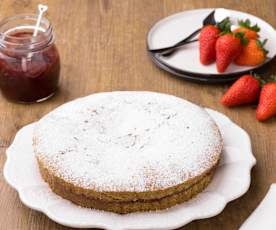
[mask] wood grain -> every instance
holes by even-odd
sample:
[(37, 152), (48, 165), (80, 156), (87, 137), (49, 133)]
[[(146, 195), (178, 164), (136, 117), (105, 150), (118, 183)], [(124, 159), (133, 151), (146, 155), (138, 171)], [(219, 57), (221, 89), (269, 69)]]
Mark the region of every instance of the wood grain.
[[(221, 229), (230, 230), (237, 229), (257, 205), (266, 193), (271, 183), (276, 182), (276, 118), (264, 123), (260, 123), (255, 120), (255, 106), (249, 106), (230, 110), (221, 106), (218, 101), (228, 85), (207, 85), (191, 83), (175, 77), (157, 68), (150, 60), (145, 51), (146, 46), (145, 41), (147, 32), (154, 23), (165, 16), (181, 11), (195, 8), (212, 7), (222, 7), (240, 10), (254, 14), (276, 26), (276, 0), (246, 0), (242, 1), (232, 0), (184, 0), (104, 0), (100, 1), (92, 0), (51, 0), (47, 1), (17, 0), (0, 0), (0, 19), (10, 15), (34, 12), (37, 4), (43, 2), (48, 4), (49, 8), (48, 16), (53, 24), (56, 36), (56, 43), (60, 52), (62, 64), (60, 90), (58, 94), (50, 100), (40, 104), (24, 105), (9, 103), (4, 98), (0, 98), (0, 166), (2, 170), (5, 159), (4, 151), (11, 142), (16, 132), (23, 126), (36, 120), (62, 103), (78, 97), (101, 91), (122, 90), (146, 90), (157, 91), (172, 94), (184, 98), (201, 105), (215, 109), (227, 115), (250, 134), (253, 146), (253, 150), (258, 162), (252, 173), (252, 184), (247, 194), (229, 204), (220, 215), (209, 219), (195, 221), (180, 229), (191, 230), (210, 230)], [(70, 229), (55, 223), (42, 214), (25, 207), (20, 201), (16, 192), (6, 184), (1, 173), (0, 180), (0, 228), (4, 230), (17, 229), (23, 230)], [(274, 67), (270, 71), (276, 71)]]

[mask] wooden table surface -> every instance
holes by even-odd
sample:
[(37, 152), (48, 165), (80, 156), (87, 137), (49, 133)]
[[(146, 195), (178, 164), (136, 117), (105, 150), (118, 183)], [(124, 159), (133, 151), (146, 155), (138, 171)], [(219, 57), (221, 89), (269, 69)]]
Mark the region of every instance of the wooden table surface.
[(197, 229), (212, 230), (219, 229), (230, 230), (237, 229), (256, 207), (268, 190), (271, 183), (276, 182), (276, 118), (264, 123), (255, 121), (255, 106), (248, 106), (240, 108), (230, 109), (225, 108), (218, 103), (219, 99), (228, 86), (224, 85), (207, 85), (192, 83), (172, 76), (156, 67), (150, 60), (145, 51), (146, 46), (145, 41), (147, 32), (154, 23), (165, 16), (181, 11), (195, 8), (214, 7), (220, 7), (236, 9), (254, 14), (264, 19), (276, 27), (276, 0), (246, 0), (242, 1), (234, 0), (178, 0), (104, 0), (100, 1), (92, 0), (53, 0), (49, 1), (41, 0), (37, 1), (25, 0), (0, 0), (0, 19), (15, 14), (36, 12), (36, 4), (43, 2), (48, 4), (49, 8), (48, 16), (54, 26), (56, 37), (56, 43), (59, 49), (62, 65), (61, 73), (60, 90), (56, 96), (50, 100), (39, 104), (27, 105), (13, 104), (0, 97), (0, 166), (1, 170), (0, 183), (0, 230), (18, 229), (22, 230), (63, 229), (69, 229), (53, 222), (44, 215), (25, 207), (20, 201), (16, 192), (5, 183), (2, 173), (2, 169), (5, 161), (5, 150), (21, 127), (38, 119), (42, 116), (63, 103), (78, 97), (102, 91), (123, 90), (147, 90), (168, 93), (187, 99), (193, 102), (222, 112), (247, 131), (251, 137), (253, 146), (253, 151), (257, 159), (257, 164), (252, 172), (252, 182), (249, 191), (242, 197), (228, 204), (222, 213), (212, 218), (195, 221), (180, 229), (187, 230)]

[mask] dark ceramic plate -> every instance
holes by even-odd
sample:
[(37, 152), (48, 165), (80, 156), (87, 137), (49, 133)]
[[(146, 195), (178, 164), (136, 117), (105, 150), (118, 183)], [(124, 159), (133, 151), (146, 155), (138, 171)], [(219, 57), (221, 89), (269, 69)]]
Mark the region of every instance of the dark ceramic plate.
[[(149, 53), (149, 55), (156, 65), (166, 71), (189, 80), (211, 83), (219, 83), (232, 81), (238, 78), (243, 74), (262, 69), (276, 56), (276, 32), (274, 28), (266, 22), (259, 18), (249, 14), (233, 10), (229, 10), (231, 15), (231, 20), (235, 25), (239, 19), (250, 19), (252, 23), (257, 23), (261, 28), (260, 35), (260, 39), (268, 38), (268, 41), (265, 47), (269, 52), (269, 57), (266, 62), (259, 66), (249, 67), (251, 66), (239, 66), (232, 63), (223, 74), (217, 73), (215, 63), (207, 66), (202, 65), (199, 61), (198, 46), (198, 42), (191, 43), (180, 49), (176, 53), (169, 57), (164, 57), (158, 54)], [(170, 46), (183, 39), (192, 32), (201, 27), (202, 20), (214, 9), (198, 9), (196, 10), (185, 11), (165, 18), (158, 22), (152, 27), (147, 36), (147, 47), (151, 49), (156, 49)]]

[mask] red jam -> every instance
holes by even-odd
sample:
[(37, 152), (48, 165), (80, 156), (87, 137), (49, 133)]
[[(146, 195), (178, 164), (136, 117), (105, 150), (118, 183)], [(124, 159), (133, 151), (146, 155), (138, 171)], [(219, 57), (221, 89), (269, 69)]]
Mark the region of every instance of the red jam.
[[(44, 100), (53, 95), (57, 89), (59, 80), (60, 64), (59, 55), (56, 46), (52, 43), (39, 48), (35, 50), (18, 51), (7, 47), (4, 48), (0, 47), (0, 86), (3, 96), (10, 100), (18, 102), (36, 102)], [(18, 41), (21, 37), (24, 44), (25, 38), (30, 41), (32, 34), (30, 31), (26, 32), (19, 31), (12, 34), (12, 36)]]

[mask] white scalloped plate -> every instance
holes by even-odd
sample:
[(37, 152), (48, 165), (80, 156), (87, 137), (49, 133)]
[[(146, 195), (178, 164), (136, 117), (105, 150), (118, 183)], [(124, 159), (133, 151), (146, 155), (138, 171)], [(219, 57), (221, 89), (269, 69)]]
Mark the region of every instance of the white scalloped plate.
[(225, 143), (222, 159), (214, 177), (210, 185), (201, 193), (191, 200), (182, 204), (163, 211), (151, 212), (145, 212), (122, 215), (101, 211), (79, 207), (53, 193), (45, 182), (41, 178), (32, 148), (32, 132), (34, 123), (26, 126), (19, 130), (12, 144), (7, 150), (7, 160), (4, 167), (4, 176), (6, 180), (12, 187), (18, 191), (21, 200), (26, 206), (44, 213), (51, 219), (60, 224), (72, 227), (85, 228), (91, 228), (93, 227), (116, 230), (147, 229), (174, 229), (182, 226), (196, 219), (208, 218), (217, 215), (223, 210), (227, 203), (243, 195), (248, 189), (250, 185), (250, 172), (256, 161), (252, 153), (250, 140), (248, 134), (224, 115), (213, 110), (207, 109), (208, 113), (212, 116), (217, 123), (221, 131)]

